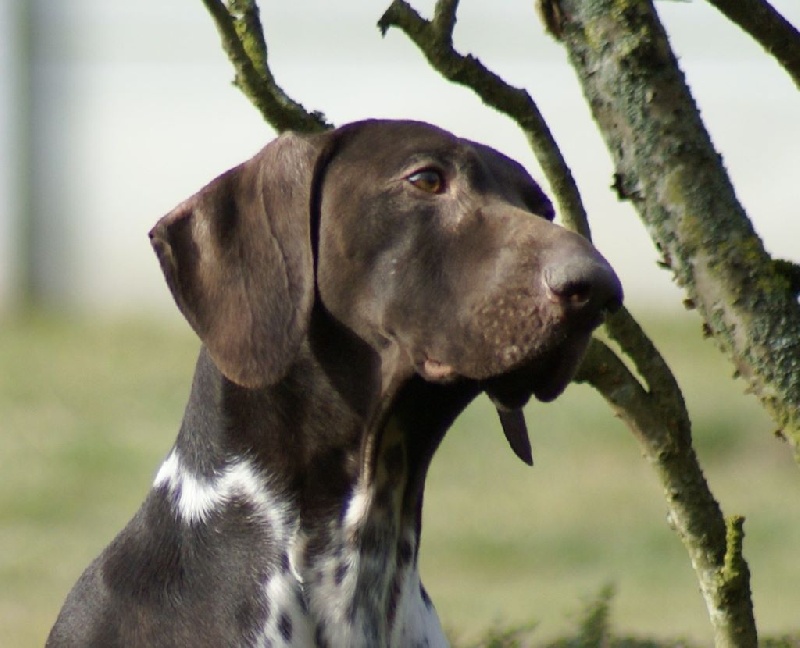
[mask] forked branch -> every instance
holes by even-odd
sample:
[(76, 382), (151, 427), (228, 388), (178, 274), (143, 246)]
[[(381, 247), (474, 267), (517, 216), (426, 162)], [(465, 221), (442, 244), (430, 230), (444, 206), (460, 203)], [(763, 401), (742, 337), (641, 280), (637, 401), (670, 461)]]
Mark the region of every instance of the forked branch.
[(662, 484), (669, 511), (668, 521), (682, 541), (691, 561), (714, 628), (715, 642), (718, 648), (756, 648), (757, 635), (751, 598), (749, 569), (743, 554), (744, 518), (735, 516), (726, 520), (704, 477), (693, 448), (688, 418), (684, 418), (685, 408), (641, 387), (625, 365), (608, 346), (596, 339), (592, 342), (576, 381), (589, 383), (601, 393), (613, 410), (627, 425), (639, 442), (645, 456), (656, 472)]
[[(598, 390), (633, 432), (663, 485), (672, 523), (691, 557), (709, 612), (718, 646), (755, 646), (756, 634), (749, 585), (749, 572), (741, 551), (742, 518), (726, 523), (718, 504), (709, 489), (692, 447), (690, 421), (678, 384), (663, 358), (635, 320), (623, 309), (607, 321), (608, 333), (632, 360), (645, 385), (641, 384), (614, 352), (599, 340), (594, 339), (576, 380), (588, 382)], [(455, 26), (456, 1), (437, 1), (435, 15), (440, 21), (427, 21), (403, 0), (394, 0), (378, 23), (384, 34), (391, 26), (400, 29), (417, 45), (432, 66), (449, 80), (471, 88), (486, 103), (513, 118), (523, 130), (553, 189), (568, 225), (588, 236), (589, 230), (577, 187), (544, 120), (527, 92), (510, 86), (473, 57), (459, 54), (452, 46), (452, 33), (442, 33), (441, 25)], [(738, 542), (728, 542), (733, 535)]]

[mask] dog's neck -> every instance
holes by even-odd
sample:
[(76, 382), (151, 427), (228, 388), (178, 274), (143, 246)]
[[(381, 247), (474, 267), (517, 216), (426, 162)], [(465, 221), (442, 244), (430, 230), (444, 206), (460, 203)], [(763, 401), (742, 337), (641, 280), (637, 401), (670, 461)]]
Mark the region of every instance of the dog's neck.
[[(283, 544), (280, 572), (302, 590), (308, 616), (330, 629), (340, 627), (356, 635), (334, 637), (343, 646), (358, 636), (359, 628), (376, 630), (381, 636), (368, 638), (371, 645), (395, 645), (412, 624), (418, 625), (434, 613), (417, 577), (416, 565), (420, 540), (422, 500), (425, 477), (433, 455), (451, 422), (477, 393), (477, 387), (466, 382), (436, 386), (407, 371), (405, 376), (388, 380), (382, 357), (352, 337), (318, 323), (313, 329), (294, 366), (280, 383), (258, 390), (241, 389), (222, 376), (205, 350), (200, 354), (189, 404), (174, 455), (196, 479), (218, 484), (233, 464), (244, 461), (269, 498), (282, 503), (281, 510), (294, 512), (279, 524), (278, 542)], [(324, 337), (336, 334), (335, 345)]]

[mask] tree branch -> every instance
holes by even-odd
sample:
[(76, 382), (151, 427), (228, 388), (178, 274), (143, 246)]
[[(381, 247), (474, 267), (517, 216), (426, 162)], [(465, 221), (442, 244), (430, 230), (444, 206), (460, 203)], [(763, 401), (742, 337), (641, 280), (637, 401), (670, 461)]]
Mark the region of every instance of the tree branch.
[(489, 106), (513, 118), (520, 126), (544, 172), (558, 203), (561, 216), (567, 226), (591, 239), (588, 221), (575, 181), (544, 119), (534, 101), (526, 91), (512, 86), (490, 71), (477, 59), (471, 56), (462, 56), (452, 47), (452, 31), (455, 25), (455, 12), (458, 4), (457, 0), (438, 0), (433, 21), (424, 20), (405, 0), (394, 0), (378, 22), (378, 26), (384, 36), (391, 26), (400, 29), (417, 45), (434, 69), (448, 80), (471, 89)]
[(710, 4), (717, 8), (720, 12), (751, 36), (784, 67), (800, 90), (800, 32), (765, 0), (707, 0)]
[[(726, 523), (702, 473), (692, 446), (690, 421), (679, 386), (664, 359), (628, 312), (623, 309), (607, 320), (608, 333), (632, 360), (647, 387), (643, 387), (611, 349), (596, 339), (591, 344), (576, 380), (587, 382), (597, 389), (633, 432), (663, 484), (672, 522), (692, 560), (720, 646), (755, 646), (756, 633), (749, 587), (749, 574), (741, 550), (741, 543), (729, 542)], [(434, 16), (446, 16), (451, 34), (441, 34), (441, 28), (421, 18), (404, 0), (394, 0), (378, 24), (384, 34), (389, 27), (398, 27), (417, 45), (432, 66), (447, 79), (470, 88), (487, 104), (512, 117), (524, 131), (556, 195), (568, 225), (589, 236), (589, 229), (577, 186), (534, 102), (524, 90), (514, 88), (484, 67), (474, 57), (461, 55), (452, 48), (452, 29), (455, 24), (455, 2), (438, 0)], [(552, 14), (561, 16), (560, 8)], [(735, 529), (741, 530), (742, 520)]]
[(292, 130), (310, 132), (325, 130), (331, 127), (320, 112), (309, 112), (300, 104), (289, 97), (276, 82), (268, 65), (267, 48), (255, 0), (228, 0), (227, 5), (221, 0), (202, 0), (214, 20), (221, 38), (223, 47), (235, 69), (234, 83), (253, 104), (267, 122), (277, 131)]
[(690, 558), (714, 628), (716, 647), (756, 648), (757, 638), (749, 581), (749, 569), (742, 552), (744, 517), (735, 517), (726, 521), (705, 479), (692, 446), (689, 418), (674, 419), (671, 414), (675, 409), (669, 394), (645, 390), (611, 349), (595, 338), (590, 346), (575, 381), (589, 383), (601, 393), (618, 416), (625, 422), (639, 442), (644, 455), (654, 468), (664, 488), (670, 524), (679, 536)]

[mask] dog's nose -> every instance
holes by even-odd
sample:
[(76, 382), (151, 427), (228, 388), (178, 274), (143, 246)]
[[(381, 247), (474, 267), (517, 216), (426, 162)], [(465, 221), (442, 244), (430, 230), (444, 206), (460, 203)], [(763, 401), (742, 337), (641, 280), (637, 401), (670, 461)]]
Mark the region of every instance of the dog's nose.
[(623, 292), (619, 278), (608, 263), (598, 254), (580, 254), (567, 259), (552, 263), (545, 268), (543, 275), (550, 299), (559, 303), (562, 307), (571, 312), (578, 311), (595, 313), (614, 312), (620, 308), (623, 300)]

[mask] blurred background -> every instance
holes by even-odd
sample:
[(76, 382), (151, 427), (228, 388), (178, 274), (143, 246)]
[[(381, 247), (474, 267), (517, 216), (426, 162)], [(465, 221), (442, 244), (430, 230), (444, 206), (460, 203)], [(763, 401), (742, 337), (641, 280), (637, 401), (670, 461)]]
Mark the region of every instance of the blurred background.
[[(0, 0), (0, 462), (0, 645), (40, 646), (68, 589), (86, 564), (133, 513), (177, 431), (197, 345), (172, 303), (145, 234), (158, 218), (219, 173), (253, 154), (275, 135), (232, 84), (232, 71), (201, 0)], [(528, 414), (537, 464), (532, 471), (516, 464), (484, 402), (470, 409), (448, 437), (434, 466), (427, 494), (423, 574), (446, 625), (468, 637), (493, 623), (533, 622), (544, 639), (567, 629), (582, 604), (608, 583), (615, 584), (614, 621), (621, 631), (711, 641), (703, 605), (682, 547), (666, 523), (658, 485), (626, 431), (591, 390), (575, 386), (553, 406), (532, 405)], [(800, 504), (796, 469), (788, 449), (771, 437), (771, 425), (711, 343), (701, 339), (699, 319), (681, 307), (681, 294), (657, 265), (654, 247), (629, 204), (618, 202), (611, 188), (613, 169), (562, 48), (545, 34), (529, 0), (463, 0), (454, 44), (534, 96), (574, 172), (590, 214), (596, 243), (624, 279), (629, 308), (644, 320), (686, 389), (701, 458), (725, 512), (747, 514), (747, 546), (761, 631), (774, 634), (800, 629)], [(339, 124), (370, 116), (423, 119), (500, 149), (543, 178), (523, 138), (510, 120), (486, 108), (469, 91), (444, 83), (403, 35), (393, 30), (383, 39), (375, 25), (385, 6), (373, 0), (261, 0), (273, 73), (290, 95)], [(758, 232), (773, 255), (799, 260), (798, 179), (800, 175), (800, 95), (786, 74), (759, 47), (702, 0), (656, 4), (709, 130)], [(772, 4), (795, 25), (800, 24), (798, 0), (774, 0)], [(427, 0), (413, 5), (428, 14), (434, 4)]]

